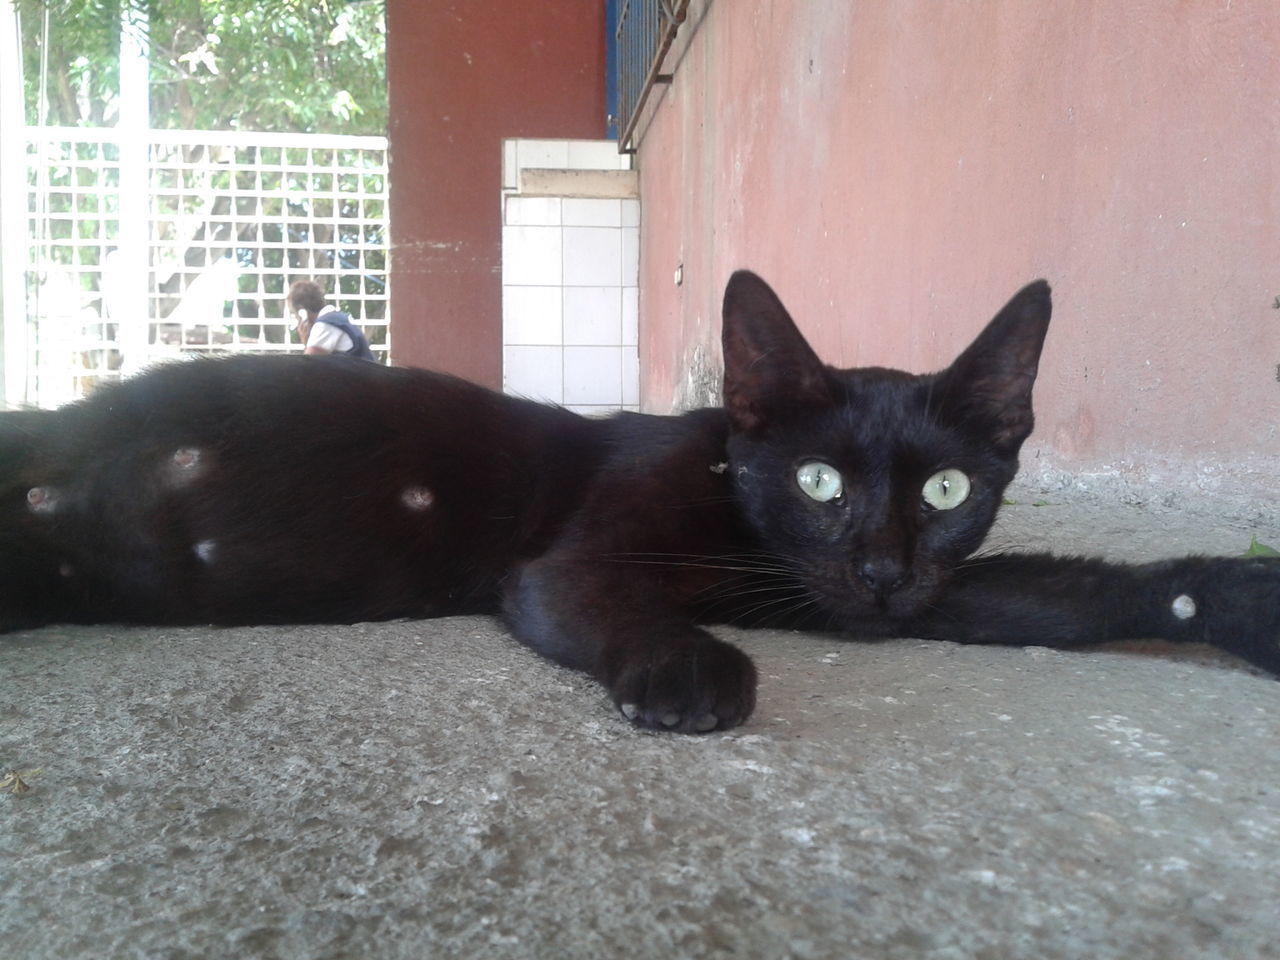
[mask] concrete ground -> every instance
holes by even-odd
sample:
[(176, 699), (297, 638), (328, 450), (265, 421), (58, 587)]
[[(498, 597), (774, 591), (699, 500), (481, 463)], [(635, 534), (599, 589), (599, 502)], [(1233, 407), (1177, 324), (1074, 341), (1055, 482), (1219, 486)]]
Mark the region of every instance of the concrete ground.
[[(722, 631), (754, 655), (762, 676), (758, 713), (742, 729), (699, 738), (639, 733), (614, 714), (601, 690), (584, 678), (541, 661), (484, 618), (329, 627), (220, 629), (54, 628), (0, 638), (0, 767), (32, 772), (29, 793), (0, 795), (0, 943), (11, 958), (664, 958), (1260, 958), (1280, 955), (1280, 683), (1214, 653), (1138, 643), (1085, 653), (905, 641), (862, 643), (791, 633)], [(1189, 551), (1242, 553), (1252, 534), (1280, 541), (1275, 514), (1165, 507), (1028, 487), (1005, 513), (1002, 542), (1139, 559)]]

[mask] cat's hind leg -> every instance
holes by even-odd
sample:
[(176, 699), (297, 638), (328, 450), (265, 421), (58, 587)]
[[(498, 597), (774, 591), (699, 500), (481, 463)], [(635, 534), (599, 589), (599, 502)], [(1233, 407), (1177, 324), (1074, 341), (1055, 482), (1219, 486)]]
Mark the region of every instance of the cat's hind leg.
[(57, 415), (51, 411), (23, 410), (0, 413), (0, 632), (38, 626), (55, 621), (71, 602), (65, 583), (71, 571), (65, 560), (58, 557), (49, 533), (59, 525), (61, 509), (65, 506), (62, 487), (51, 474), (46, 476), (39, 465), (48, 435)]

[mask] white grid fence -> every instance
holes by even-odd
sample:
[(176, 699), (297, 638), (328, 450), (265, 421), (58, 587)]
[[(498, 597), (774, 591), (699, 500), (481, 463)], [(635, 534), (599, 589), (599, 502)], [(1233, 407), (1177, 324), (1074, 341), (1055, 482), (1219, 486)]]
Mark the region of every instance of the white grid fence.
[(132, 143), (109, 129), (27, 128), (29, 255), (27, 268), (26, 401), (52, 407), (92, 392), (96, 383), (136, 371), (152, 361), (193, 353), (300, 351), (283, 299), (292, 280), (311, 277), (329, 292), (329, 299), (364, 329), (380, 361), (388, 360), (388, 295), (387, 154), (385, 137), (148, 130), (146, 144)]

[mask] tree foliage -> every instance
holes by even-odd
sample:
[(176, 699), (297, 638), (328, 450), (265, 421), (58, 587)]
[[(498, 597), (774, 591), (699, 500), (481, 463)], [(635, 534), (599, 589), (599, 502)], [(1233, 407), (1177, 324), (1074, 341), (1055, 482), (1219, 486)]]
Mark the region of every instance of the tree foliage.
[[(129, 6), (145, 15), (149, 37), (151, 125), (158, 128), (271, 130), (296, 132), (381, 134), (386, 132), (385, 45), (385, 0), (15, 0), (20, 19), (28, 122), (78, 126), (112, 125), (118, 108), (119, 57), (122, 15)], [(41, 87), (48, 107), (41, 110)]]

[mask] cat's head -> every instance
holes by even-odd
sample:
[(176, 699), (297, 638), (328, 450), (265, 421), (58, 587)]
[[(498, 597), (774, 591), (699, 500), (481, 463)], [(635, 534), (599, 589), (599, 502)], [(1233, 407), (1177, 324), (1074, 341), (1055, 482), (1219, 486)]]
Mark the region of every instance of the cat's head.
[(1016, 474), (1018, 450), (1033, 428), (1031, 393), (1051, 310), (1049, 284), (1038, 280), (1018, 292), (968, 348), (945, 370), (921, 376), (883, 368), (841, 370), (822, 364), (769, 286), (756, 275), (742, 270), (731, 277), (723, 300), (724, 400), (730, 422), (729, 463), (743, 515), (769, 552), (785, 561), (837, 625), (855, 625), (861, 619), (908, 619), (926, 607), (946, 584), (955, 565), (978, 548), (995, 518), (1006, 485)]

